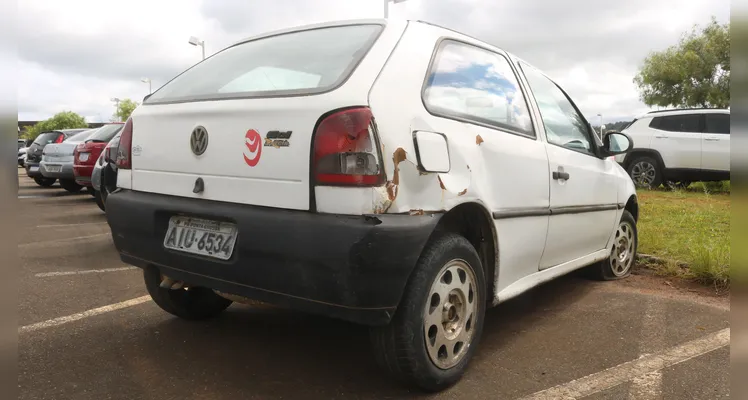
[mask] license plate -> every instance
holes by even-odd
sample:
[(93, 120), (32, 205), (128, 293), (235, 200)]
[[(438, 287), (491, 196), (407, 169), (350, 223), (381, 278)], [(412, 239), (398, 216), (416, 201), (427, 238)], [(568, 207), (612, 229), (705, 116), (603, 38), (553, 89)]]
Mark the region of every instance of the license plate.
[(232, 223), (180, 216), (172, 216), (164, 240), (164, 248), (225, 260), (229, 260), (234, 250), (237, 233), (237, 226)]
[(58, 166), (52, 165), (53, 166), (47, 165), (46, 168), (47, 171), (51, 173), (57, 173), (61, 172), (62, 168), (62, 166), (56, 165)]
[(31, 172), (37, 172), (39, 169), (39, 167), (37, 166), (31, 166), (29, 170)]

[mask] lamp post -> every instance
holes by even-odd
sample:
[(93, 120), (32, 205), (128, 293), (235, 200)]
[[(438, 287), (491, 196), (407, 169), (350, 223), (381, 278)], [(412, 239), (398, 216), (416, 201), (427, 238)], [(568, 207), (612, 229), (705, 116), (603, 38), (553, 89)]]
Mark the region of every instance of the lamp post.
[(599, 135), (602, 140), (603, 134), (603, 128), (604, 130), (603, 121), (603, 115), (600, 113), (598, 113), (597, 116), (600, 117), (600, 131)]
[(394, 4), (403, 2), (408, 0), (383, 0), (384, 2), (384, 17), (385, 19), (388, 18), (388, 7), (390, 2), (394, 3)]
[(150, 78), (143, 78), (142, 77), (141, 82), (146, 83), (148, 83), (149, 87), (149, 94), (153, 93), (152, 92), (152, 83)]
[(202, 58), (204, 61), (205, 57), (205, 50), (204, 41), (199, 39), (199, 38), (192, 36), (189, 39), (189, 43), (194, 46), (200, 46), (202, 49)]

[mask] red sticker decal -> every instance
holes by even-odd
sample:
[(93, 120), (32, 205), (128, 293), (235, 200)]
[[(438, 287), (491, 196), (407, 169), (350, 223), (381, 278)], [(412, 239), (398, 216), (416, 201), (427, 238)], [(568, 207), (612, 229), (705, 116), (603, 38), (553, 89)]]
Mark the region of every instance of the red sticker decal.
[(247, 130), (245, 137), (245, 142), (247, 149), (244, 153), (244, 159), (247, 165), (253, 167), (257, 165), (260, 159), (262, 150), (262, 139), (260, 134), (254, 129)]

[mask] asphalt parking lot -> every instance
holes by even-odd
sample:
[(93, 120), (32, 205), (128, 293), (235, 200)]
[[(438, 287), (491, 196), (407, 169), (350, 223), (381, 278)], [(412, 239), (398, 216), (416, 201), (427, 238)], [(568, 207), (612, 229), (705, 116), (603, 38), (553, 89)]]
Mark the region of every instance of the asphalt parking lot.
[[(284, 310), (234, 304), (218, 319), (201, 322), (182, 321), (163, 312), (147, 298), (140, 271), (121, 264), (113, 246), (105, 217), (88, 194), (67, 195), (58, 185), (44, 190), (19, 171), (18, 251), (20, 260), (19, 315), (19, 387), (21, 399), (378, 399), (411, 398), (417, 394), (399, 386), (380, 373), (369, 351), (367, 329), (351, 324)], [(557, 280), (489, 311), (479, 351), (464, 379), (456, 386), (431, 398), (448, 399), (588, 398), (593, 399), (716, 399), (729, 397), (729, 299), (695, 292), (645, 274), (638, 274), (625, 281), (603, 283), (590, 281), (576, 275)]]

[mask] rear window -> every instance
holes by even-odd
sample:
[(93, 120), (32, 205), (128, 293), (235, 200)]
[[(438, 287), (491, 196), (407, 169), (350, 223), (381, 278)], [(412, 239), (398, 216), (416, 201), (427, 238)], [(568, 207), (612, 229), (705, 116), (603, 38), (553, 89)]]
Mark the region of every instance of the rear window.
[(707, 133), (730, 134), (730, 114), (706, 114), (706, 123), (705, 132)]
[(123, 128), (124, 124), (112, 124), (110, 125), (105, 125), (100, 128), (87, 139), (87, 141), (102, 142), (108, 142)]
[(46, 133), (41, 133), (33, 142), (40, 145), (44, 145), (48, 144), (53, 143), (60, 137), (61, 133), (55, 132), (44, 132)]
[(314, 29), (294, 32), (258, 39), (233, 46), (218, 53), (181, 74), (158, 90), (146, 100), (145, 104), (185, 101), (194, 101), (225, 98), (264, 97), (321, 93), (335, 88), (347, 78), (375, 41), (382, 29), (382, 25), (349, 25)]

